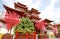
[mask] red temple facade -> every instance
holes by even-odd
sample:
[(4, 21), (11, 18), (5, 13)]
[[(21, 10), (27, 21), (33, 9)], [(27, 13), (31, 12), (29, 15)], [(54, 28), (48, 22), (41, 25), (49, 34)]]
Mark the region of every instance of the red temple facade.
[[(16, 6), (14, 7), (15, 9), (9, 7), (5, 5), (3, 5), (7, 12), (6, 14), (11, 14), (17, 16), (18, 16), (19, 19), (23, 17), (30, 18), (32, 22), (34, 22), (35, 24), (36, 21), (41, 19), (41, 17), (40, 19), (38, 15), (42, 12), (37, 12), (39, 11), (33, 8), (30, 10), (27, 9), (29, 8), (25, 5), (18, 2), (13, 4)], [(47, 19), (43, 20), (47, 23), (54, 22), (52, 21)], [(1, 19), (0, 21), (4, 23), (5, 23), (5, 21)], [(40, 33), (40, 31), (36, 30), (39, 35)], [(41, 36), (37, 36), (40, 38), (37, 39), (40, 39)], [(43, 38), (44, 38), (44, 37), (43, 36)]]

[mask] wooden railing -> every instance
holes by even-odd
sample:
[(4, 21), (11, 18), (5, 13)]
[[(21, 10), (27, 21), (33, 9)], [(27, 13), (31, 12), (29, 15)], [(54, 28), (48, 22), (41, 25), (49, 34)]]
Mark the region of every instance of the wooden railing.
[(33, 32), (33, 34), (29, 34), (27, 33), (25, 34), (21, 34), (17, 32), (19, 31), (16, 31), (15, 39), (36, 39), (36, 32)]

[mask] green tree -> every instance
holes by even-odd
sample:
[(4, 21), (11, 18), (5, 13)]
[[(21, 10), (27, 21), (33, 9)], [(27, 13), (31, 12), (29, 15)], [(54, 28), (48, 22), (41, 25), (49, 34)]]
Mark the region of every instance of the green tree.
[(26, 32), (30, 33), (34, 32), (35, 29), (34, 26), (33, 22), (28, 18), (22, 18), (19, 24), (15, 27), (14, 31), (15, 33), (17, 29), (19, 33), (25, 34)]

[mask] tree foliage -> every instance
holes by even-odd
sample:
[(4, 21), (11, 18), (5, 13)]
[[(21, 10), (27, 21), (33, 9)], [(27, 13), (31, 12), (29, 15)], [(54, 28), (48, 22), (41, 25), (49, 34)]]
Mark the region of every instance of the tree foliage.
[(31, 20), (28, 18), (22, 18), (19, 24), (15, 27), (14, 31), (15, 33), (17, 29), (19, 33), (25, 34), (26, 32), (31, 33), (35, 30), (34, 27), (33, 21), (32, 23)]

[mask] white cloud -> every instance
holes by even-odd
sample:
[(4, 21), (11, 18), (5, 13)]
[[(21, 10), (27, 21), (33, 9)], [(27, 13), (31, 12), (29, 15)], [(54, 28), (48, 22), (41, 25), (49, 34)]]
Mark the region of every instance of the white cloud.
[(0, 19), (3, 19), (5, 15), (5, 13), (0, 11)]
[[(4, 4), (10, 7), (14, 8), (14, 2), (19, 2), (28, 6), (30, 10), (33, 6), (35, 9), (39, 9), (37, 8), (42, 5), (41, 4), (40, 2), (43, 0), (1, 0), (5, 3)], [(35, 5), (34, 3), (33, 5), (33, 1), (36, 1)]]
[(13, 4), (15, 0), (1, 0), (4, 2), (2, 3), (12, 8), (14, 8), (14, 4)]
[[(56, 9), (55, 4), (59, 1), (57, 0), (51, 0), (49, 5), (45, 8), (46, 9), (41, 12), (41, 16), (42, 18), (46, 18), (51, 19), (57, 21), (57, 20), (54, 19), (60, 17), (59, 14), (60, 12), (58, 12), (58, 8), (56, 12), (55, 7)], [(29, 9), (33, 8), (32, 7), (39, 10), (40, 12), (39, 7), (43, 6), (42, 5), (41, 2), (43, 1), (41, 0), (2, 0), (4, 3), (10, 7), (14, 8), (14, 2), (19, 2), (28, 6)], [(33, 1), (36, 1), (34, 5)], [(59, 8), (59, 10), (60, 10), (60, 9)], [(57, 17), (57, 15), (58, 15), (58, 16)]]
[(60, 15), (60, 12), (55, 11), (55, 7), (56, 9), (55, 4), (59, 1), (57, 0), (51, 0), (50, 4), (46, 7), (46, 9), (41, 12), (40, 16), (43, 18), (47, 18), (55, 21), (56, 22), (60, 21), (59, 18), (60, 20), (59, 16), (60, 17), (59, 13)]
[[(41, 11), (40, 17), (45, 18), (51, 19), (57, 21), (59, 20), (60, 15), (59, 14), (60, 12), (59, 11), (60, 9), (58, 10), (59, 9), (55, 10), (55, 7), (56, 9), (55, 4), (59, 1), (57, 0), (50, 0), (50, 4), (42, 11), (38, 9), (42, 6), (42, 2), (41, 4), (42, 0), (1, 0), (5, 3), (4, 4), (9, 6), (10, 7), (14, 8), (14, 2), (19, 2), (28, 6), (29, 9), (33, 8), (32, 7), (39, 10), (40, 11)], [(34, 5), (33, 1), (36, 1)], [(58, 15), (58, 16), (57, 17), (57, 15)], [(56, 18), (57, 18), (57, 19), (56, 20)]]
[[(50, 20), (54, 20), (54, 21), (59, 22), (60, 21), (60, 11), (59, 11), (60, 9), (56, 9), (55, 4), (58, 2), (58, 0), (51, 0), (50, 4), (45, 8), (45, 10), (41, 11), (40, 17), (41, 17), (45, 19), (46, 18), (50, 19)], [(33, 6), (35, 9), (38, 9), (40, 11), (39, 9), (39, 7), (41, 7), (43, 5), (41, 4), (42, 0), (33, 0), (36, 1), (34, 5), (32, 0), (2, 0), (4, 3), (2, 3), (12, 8), (14, 8), (14, 2), (19, 2), (23, 4), (26, 4), (30, 10)], [(7, 30), (2, 28), (0, 32), (1, 34), (3, 32), (3, 33), (7, 33)], [(56, 10), (55, 9), (56, 9)]]
[[(32, 7), (36, 9), (37, 9), (41, 6), (42, 6), (40, 2), (43, 0), (17, 0), (14, 2), (19, 2), (24, 4), (28, 6), (29, 9), (33, 8)], [(36, 1), (34, 5), (33, 1)]]

